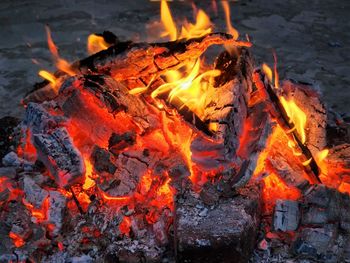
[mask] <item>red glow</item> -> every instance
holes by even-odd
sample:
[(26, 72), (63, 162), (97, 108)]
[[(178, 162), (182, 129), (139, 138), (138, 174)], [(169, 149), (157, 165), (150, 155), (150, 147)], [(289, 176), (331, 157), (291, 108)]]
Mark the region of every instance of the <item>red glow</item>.
[(25, 243), (25, 242), (22, 237), (21, 237), (17, 234), (13, 232), (11, 232), (10, 231), (9, 236), (12, 240), (13, 244), (17, 247), (22, 247)]
[(121, 233), (127, 236), (129, 236), (131, 224), (131, 220), (130, 218), (125, 216), (119, 226), (119, 229)]

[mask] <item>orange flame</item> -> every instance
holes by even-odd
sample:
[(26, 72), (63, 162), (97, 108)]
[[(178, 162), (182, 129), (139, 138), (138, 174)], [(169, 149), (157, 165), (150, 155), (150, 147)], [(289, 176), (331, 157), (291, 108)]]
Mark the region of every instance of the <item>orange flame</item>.
[(60, 70), (71, 76), (77, 75), (76, 74), (75, 70), (71, 67), (70, 63), (65, 60), (61, 58), (60, 58), (57, 46), (55, 44), (53, 41), (51, 34), (50, 28), (47, 26), (45, 26), (46, 31), (47, 35), (47, 40), (49, 49), (52, 54), (56, 64), (56, 67)]
[(326, 159), (329, 153), (329, 151), (328, 149), (324, 149), (316, 154), (315, 159), (316, 162), (320, 170), (322, 175), (327, 175), (328, 173), (328, 168), (326, 162), (325, 164), (325, 159)]
[(230, 9), (229, 2), (227, 1), (223, 1), (221, 2), (224, 10), (226, 22), (227, 30), (228, 33), (232, 35), (235, 40), (237, 40), (239, 37), (239, 32), (232, 26), (231, 22)]

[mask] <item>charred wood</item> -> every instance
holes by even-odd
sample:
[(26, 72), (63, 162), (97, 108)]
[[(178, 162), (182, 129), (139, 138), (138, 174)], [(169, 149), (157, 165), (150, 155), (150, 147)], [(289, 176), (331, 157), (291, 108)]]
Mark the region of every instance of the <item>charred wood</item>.
[[(72, 68), (79, 74), (87, 74), (96, 73), (109, 75), (118, 81), (130, 79), (141, 78), (149, 75), (162, 73), (166, 70), (173, 69), (182, 65), (185, 60), (198, 58), (210, 45), (233, 44), (239, 46), (251, 46), (250, 42), (237, 41), (233, 39), (231, 35), (223, 33), (214, 33), (201, 37), (187, 40), (183, 39), (171, 42), (149, 44), (145, 43), (119, 42), (105, 50), (99, 52), (85, 59), (76, 62), (72, 64)], [(49, 93), (52, 89), (48, 81), (45, 81), (36, 85), (34, 89), (24, 98), (24, 103), (31, 101), (42, 101), (50, 97)], [(65, 73), (58, 71), (55, 77), (64, 77)], [(39, 94), (41, 90), (45, 90), (44, 94)]]

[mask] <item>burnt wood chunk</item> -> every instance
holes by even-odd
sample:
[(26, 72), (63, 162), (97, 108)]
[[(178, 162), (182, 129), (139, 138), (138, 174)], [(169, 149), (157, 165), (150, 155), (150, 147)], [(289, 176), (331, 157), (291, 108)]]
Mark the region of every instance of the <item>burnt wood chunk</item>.
[(108, 146), (109, 150), (110, 151), (115, 154), (117, 154), (122, 150), (129, 146), (131, 146), (135, 143), (136, 139), (136, 134), (133, 132), (127, 132), (122, 134), (112, 133), (112, 134), (108, 142)]
[(176, 210), (175, 231), (178, 257), (179, 262), (232, 262), (233, 258), (237, 262), (247, 262), (254, 247), (259, 224), (261, 199), (260, 191), (256, 189), (249, 189), (246, 193), (242, 192), (242, 195), (227, 199), (222, 199), (216, 204), (212, 206), (207, 206), (197, 197), (193, 193), (189, 193), (177, 199)]
[(44, 163), (56, 180), (57, 184), (61, 187), (68, 187), (75, 183), (80, 183), (84, 181), (85, 169), (84, 162), (80, 152), (78, 150), (74, 145), (65, 127), (59, 127), (59, 123), (62, 122), (63, 118), (59, 116), (52, 115), (41, 105), (34, 103), (30, 103), (27, 107), (24, 121), (22, 122), (31, 130), (31, 139), (37, 151), (38, 159)]
[(39, 160), (41, 160), (50, 171), (53, 176), (60, 187), (68, 187), (76, 183), (82, 183), (85, 177), (85, 168), (83, 159), (80, 153), (73, 143), (66, 129), (62, 127), (53, 130), (49, 133), (43, 133), (33, 134), (33, 143), (37, 150)]
[(336, 240), (338, 235), (337, 226), (329, 224), (321, 228), (304, 228), (298, 236), (298, 237), (294, 243), (293, 246), (294, 253), (301, 257), (315, 260), (319, 260), (323, 262), (327, 262), (326, 260), (328, 254), (332, 253), (332, 248)]
[(277, 200), (274, 212), (274, 219), (273, 224), (275, 232), (276, 231), (282, 231), (284, 232), (289, 231), (294, 231), (298, 229), (300, 218), (299, 204), (297, 201), (289, 200)]
[(26, 175), (23, 179), (23, 188), (25, 195), (25, 199), (30, 203), (36, 208), (39, 209), (41, 208), (44, 201), (48, 196), (48, 191), (45, 190), (40, 187), (31, 177), (27, 176)]
[(94, 166), (94, 169), (98, 172), (106, 172), (110, 174), (114, 174), (115, 170), (116, 172), (116, 167), (111, 160), (112, 157), (110, 153), (106, 150), (98, 146), (95, 146), (92, 151), (91, 159)]

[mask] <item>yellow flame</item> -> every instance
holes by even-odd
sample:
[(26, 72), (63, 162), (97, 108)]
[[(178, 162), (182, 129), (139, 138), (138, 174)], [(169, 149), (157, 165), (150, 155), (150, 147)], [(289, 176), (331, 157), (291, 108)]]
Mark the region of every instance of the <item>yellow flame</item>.
[(40, 70), (38, 73), (38, 75), (44, 79), (48, 80), (52, 86), (53, 87), (55, 88), (57, 83), (57, 79), (53, 74), (49, 72), (44, 70)]
[(312, 158), (309, 159), (303, 162), (302, 163), (303, 166), (306, 166), (310, 164), (312, 160)]
[(302, 154), (302, 153), (295, 150), (296, 145), (294, 141), (289, 140), (288, 143), (288, 147), (292, 149), (294, 157), (295, 156), (301, 156)]
[[(207, 94), (210, 87), (210, 82), (211, 78), (221, 75), (219, 70), (209, 70), (201, 74), (199, 73), (200, 69), (200, 61), (198, 58), (193, 65), (193, 62), (186, 65), (187, 69), (186, 72), (190, 70), (187, 76), (182, 77), (182, 74), (178, 71), (171, 70), (164, 74), (167, 81), (168, 82), (160, 86), (155, 90), (151, 94), (152, 98), (156, 98), (160, 94), (167, 92), (169, 92), (168, 97), (170, 101), (174, 100), (176, 98), (180, 99), (183, 104), (187, 106), (200, 117), (203, 113), (204, 109), (204, 105), (206, 97), (205, 94)], [(183, 106), (181, 105), (175, 105), (178, 106)]]
[(193, 38), (200, 37), (212, 32), (211, 23), (210, 19), (204, 11), (200, 9), (197, 13), (196, 19), (196, 23), (194, 24), (186, 22), (184, 26), (182, 26), (180, 38), (184, 38), (188, 39)]
[(263, 71), (267, 77), (270, 82), (272, 82), (273, 74), (271, 69), (267, 64), (263, 63), (262, 68)]
[(110, 47), (112, 45), (108, 43), (107, 43), (102, 36), (99, 36), (95, 34), (91, 34), (88, 36), (87, 45), (87, 50), (89, 54), (93, 54), (106, 49)]
[(328, 155), (329, 154), (329, 150), (328, 149), (324, 149), (316, 154), (315, 159), (315, 160), (318, 165), (321, 172), (321, 174), (326, 175), (328, 174), (328, 168), (326, 162), (324, 162), (324, 161)]
[(162, 0), (161, 3), (161, 21), (163, 24), (165, 28), (166, 32), (165, 31), (162, 35), (162, 37), (169, 36), (170, 40), (173, 41), (177, 39), (177, 28), (172, 16), (166, 0)]
[[(185, 21), (183, 26), (181, 28), (181, 32), (179, 31), (177, 26), (172, 16), (171, 12), (167, 3), (167, 1), (163, 0), (161, 2), (161, 21), (166, 31), (162, 33), (161, 37), (169, 36), (170, 40), (172, 41), (185, 38), (187, 39), (200, 37), (212, 32), (212, 24), (208, 15), (202, 10), (196, 10), (196, 20), (195, 24)], [(180, 32), (180, 34), (177, 33)]]
[(286, 111), (287, 114), (290, 119), (290, 123), (293, 123), (300, 137), (301, 142), (304, 144), (306, 140), (305, 129), (307, 118), (305, 113), (298, 107), (296, 103), (292, 100), (287, 101), (284, 97), (280, 96), (280, 101)]
[(92, 179), (93, 169), (91, 162), (90, 162), (86, 157), (84, 161), (85, 163), (85, 170), (86, 168), (85, 177), (85, 181), (83, 185), (83, 189), (86, 190), (87, 190), (94, 186), (95, 185), (95, 181)]

